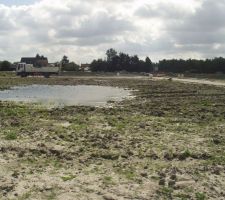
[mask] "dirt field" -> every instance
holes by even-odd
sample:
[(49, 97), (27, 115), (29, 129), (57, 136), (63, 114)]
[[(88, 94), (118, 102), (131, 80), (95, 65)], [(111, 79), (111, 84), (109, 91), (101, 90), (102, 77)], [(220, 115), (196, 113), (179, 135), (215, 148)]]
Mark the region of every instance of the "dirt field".
[(72, 78), (66, 77), (45, 79), (41, 78), (8, 78), (0, 78), (0, 88), (4, 89), (14, 85), (43, 84), (75, 85), (80, 84), (117, 86), (131, 89), (136, 97), (119, 103), (113, 103), (113, 107), (101, 108), (77, 106), (71, 107), (48, 109), (41, 108), (34, 105), (23, 105), (7, 102), (0, 102), (0, 199), (52, 199), (79, 200), (94, 199), (98, 200), (137, 199), (143, 200), (156, 199), (194, 199), (198, 200), (211, 199), (225, 199), (225, 87), (176, 82), (167, 80), (150, 80), (146, 79), (89, 77), (90, 78)]

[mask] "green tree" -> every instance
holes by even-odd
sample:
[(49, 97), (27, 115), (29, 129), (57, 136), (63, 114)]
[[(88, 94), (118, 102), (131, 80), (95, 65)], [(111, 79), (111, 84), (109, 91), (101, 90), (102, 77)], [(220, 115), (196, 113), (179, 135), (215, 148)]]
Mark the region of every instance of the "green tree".
[(62, 71), (79, 71), (79, 67), (80, 69), (79, 65), (75, 64), (77, 63), (71, 62), (69, 63), (67, 63), (62, 66)]
[(108, 71), (108, 64), (107, 62), (102, 60), (103, 59), (99, 59), (97, 60), (93, 60), (93, 61), (90, 66), (91, 71), (95, 71), (93, 72), (100, 71), (104, 72)]
[(117, 53), (115, 49), (111, 48), (106, 51), (107, 58), (107, 62), (111, 62), (113, 59), (113, 58), (117, 56)]
[(128, 70), (128, 71), (133, 72), (139, 72), (140, 71), (139, 67), (140, 61), (137, 55), (133, 55), (135, 56), (130, 57), (130, 64)]
[(67, 56), (65, 55), (64, 55), (61, 61), (62, 63), (62, 65), (68, 64), (69, 62), (69, 60)]
[(11, 63), (8, 61), (4, 61), (0, 63), (0, 70), (3, 71), (9, 71), (11, 66)]
[(145, 67), (144, 71), (147, 72), (152, 72), (153, 70), (153, 66), (152, 62), (149, 57), (146, 57), (145, 62)]
[(121, 52), (119, 55), (120, 61), (120, 69), (122, 70), (129, 71), (130, 61), (130, 56), (127, 54)]

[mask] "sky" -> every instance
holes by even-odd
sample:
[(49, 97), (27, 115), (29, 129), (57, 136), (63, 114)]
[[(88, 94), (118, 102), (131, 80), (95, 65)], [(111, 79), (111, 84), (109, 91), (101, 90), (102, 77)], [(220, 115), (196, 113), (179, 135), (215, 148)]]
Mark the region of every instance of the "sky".
[(3, 4), (8, 6), (17, 5), (27, 5), (32, 4), (37, 0), (0, 0), (0, 4)]
[(192, 58), (201, 59), (225, 56), (225, 0), (119, 0), (109, 1), (103, 0), (0, 0), (0, 60), (19, 61), (21, 57), (25, 57), (34, 56), (38, 53), (48, 57), (50, 62), (54, 62), (58, 61), (66, 54), (71, 61), (78, 63), (88, 63), (97, 58), (105, 58), (106, 49), (113, 48), (119, 52), (123, 52), (132, 55), (138, 55), (142, 60), (148, 55), (152, 61), (157, 61), (163, 59), (180, 58), (185, 59)]

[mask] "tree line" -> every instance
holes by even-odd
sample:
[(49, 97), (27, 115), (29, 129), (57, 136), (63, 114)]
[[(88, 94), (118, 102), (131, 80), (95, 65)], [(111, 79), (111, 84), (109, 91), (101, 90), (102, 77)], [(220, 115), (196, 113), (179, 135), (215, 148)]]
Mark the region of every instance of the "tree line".
[(12, 70), (11, 67), (12, 64), (8, 61), (0, 61), (0, 71), (11, 71)]
[(138, 72), (151, 72), (156, 71), (168, 73), (170, 72), (175, 73), (215, 73), (220, 72), (225, 73), (225, 58), (219, 57), (218, 58), (202, 60), (192, 59), (185, 60), (181, 59), (173, 59), (167, 60), (165, 59), (153, 64), (149, 58), (150, 57), (146, 57), (145, 61), (139, 59), (137, 55), (131, 56), (122, 52), (118, 54), (115, 49), (110, 49), (105, 52), (107, 57), (104, 61), (103, 59), (93, 60), (90, 66), (92, 72), (93, 71), (113, 72), (117, 71)]
[(219, 73), (217, 72), (225, 73), (225, 58), (219, 57), (218, 58), (202, 60), (190, 59), (186, 60), (178, 59), (180, 60), (175, 59), (167, 60), (163, 60), (159, 61), (158, 66), (159, 71), (165, 72), (180, 73), (190, 72), (191, 73)]
[[(145, 72), (149, 73), (157, 71), (161, 72), (170, 73), (188, 73), (186, 72), (193, 73), (219, 73), (217, 72), (225, 73), (225, 58), (219, 57), (216, 58), (203, 60), (191, 59), (186, 60), (182, 59), (172, 59), (168, 60), (164, 59), (154, 64), (149, 57), (146, 57), (145, 60), (141, 60), (137, 55), (130, 56), (130, 55), (122, 52), (118, 53), (116, 50), (111, 48), (106, 51), (106, 59), (94, 59), (90, 65), (90, 70), (94, 72), (117, 72), (121, 71), (134, 72)], [(73, 62), (70, 62), (67, 56), (64, 56), (61, 61), (62, 63), (62, 71), (79, 71), (80, 66)], [(12, 64), (8, 61), (0, 61), (0, 71), (9, 71), (13, 69)]]
[(101, 59), (95, 60), (94, 59), (90, 66), (91, 71), (97, 72), (95, 71), (112, 72), (120, 71), (135, 72), (149, 72), (153, 71), (153, 64), (149, 58), (150, 57), (146, 57), (145, 61), (139, 59), (139, 58), (137, 55), (131, 56), (122, 52), (118, 54), (116, 50), (112, 49), (108, 49), (110, 50), (107, 50), (106, 55), (107, 56), (106, 60)]

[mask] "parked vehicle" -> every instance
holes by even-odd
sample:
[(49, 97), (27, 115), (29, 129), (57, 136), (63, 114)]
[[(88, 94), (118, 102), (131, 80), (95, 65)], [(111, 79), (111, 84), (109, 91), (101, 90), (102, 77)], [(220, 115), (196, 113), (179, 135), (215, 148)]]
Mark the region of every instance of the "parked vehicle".
[(22, 77), (26, 77), (30, 75), (31, 76), (41, 75), (47, 78), (51, 76), (49, 75), (59, 75), (60, 69), (60, 67), (59, 66), (47, 65), (49, 66), (37, 67), (33, 66), (33, 64), (19, 63), (18, 64), (16, 68), (16, 73), (17, 75)]

